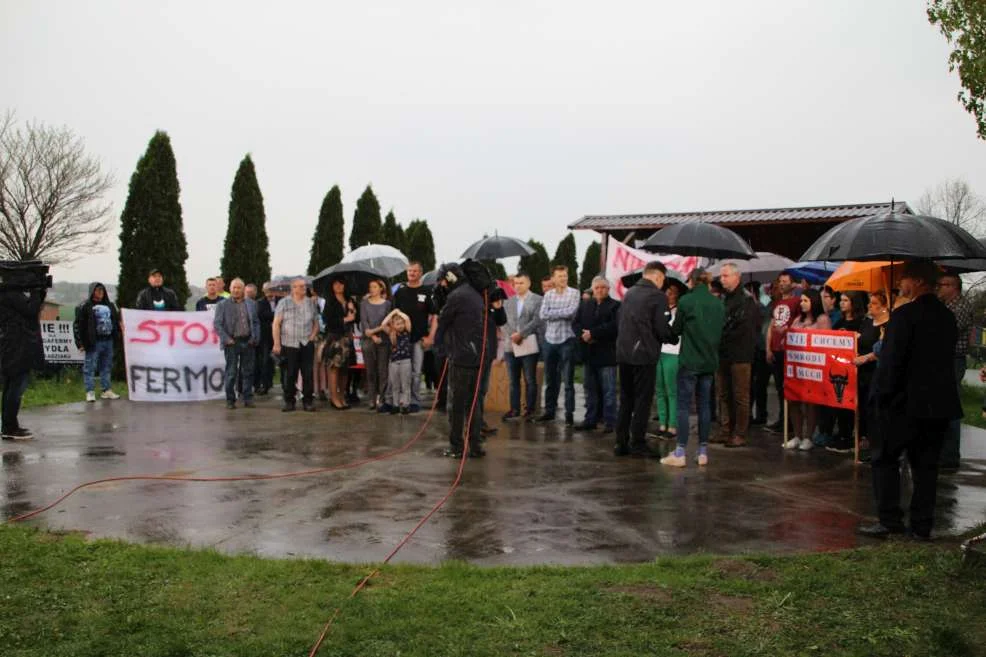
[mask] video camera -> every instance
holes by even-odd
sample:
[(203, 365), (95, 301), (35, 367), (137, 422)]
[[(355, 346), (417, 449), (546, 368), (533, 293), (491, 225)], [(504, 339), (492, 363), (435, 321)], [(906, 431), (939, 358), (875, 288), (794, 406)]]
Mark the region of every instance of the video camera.
[(37, 260), (31, 261), (0, 261), (0, 292), (16, 290), (46, 290), (52, 287), (53, 283), (49, 270), (49, 265)]

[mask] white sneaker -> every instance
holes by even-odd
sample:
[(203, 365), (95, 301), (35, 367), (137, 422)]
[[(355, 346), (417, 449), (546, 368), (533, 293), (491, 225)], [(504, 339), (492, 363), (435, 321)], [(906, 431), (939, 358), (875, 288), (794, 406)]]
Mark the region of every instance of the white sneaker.
[(785, 449), (792, 450), (798, 449), (799, 445), (801, 441), (798, 437), (795, 436), (790, 439), (783, 445)]
[(89, 391), (87, 392), (86, 393), (86, 402), (95, 402), (96, 400), (95, 392), (93, 391)]
[(707, 454), (703, 453), (699, 453), (696, 458), (696, 463), (700, 466), (704, 466), (708, 465), (708, 458)]
[(675, 456), (674, 451), (660, 460), (661, 464), (670, 466), (675, 467), (686, 467), (686, 456)]
[(798, 446), (799, 451), (808, 451), (812, 450), (814, 446), (812, 441), (807, 438), (801, 440)]
[(120, 396), (113, 392), (112, 390), (108, 389), (101, 394), (100, 398), (106, 400), (115, 400), (120, 399)]

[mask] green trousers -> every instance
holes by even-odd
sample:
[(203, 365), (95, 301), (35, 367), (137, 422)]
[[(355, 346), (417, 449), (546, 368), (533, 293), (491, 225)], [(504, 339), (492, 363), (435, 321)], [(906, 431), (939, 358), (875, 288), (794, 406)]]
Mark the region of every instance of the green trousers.
[(657, 366), (656, 388), (657, 413), (660, 426), (670, 428), (676, 428), (677, 422), (677, 387), (678, 355), (662, 353)]

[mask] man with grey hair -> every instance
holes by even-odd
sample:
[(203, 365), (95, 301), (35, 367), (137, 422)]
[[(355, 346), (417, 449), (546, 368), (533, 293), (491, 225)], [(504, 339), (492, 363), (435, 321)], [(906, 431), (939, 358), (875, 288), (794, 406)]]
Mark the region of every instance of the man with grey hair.
[(604, 276), (596, 276), (592, 282), (590, 299), (582, 302), (573, 322), (573, 327), (584, 366), (584, 391), (586, 403), (586, 414), (584, 420), (575, 428), (585, 431), (595, 430), (601, 420), (606, 434), (615, 430), (617, 412), (616, 389), (616, 340), (618, 331), (620, 303), (610, 297), (610, 283)]
[(252, 300), (256, 300), (258, 290), (256, 285), (252, 283), (245, 285), (245, 297)]
[(246, 298), (244, 282), (236, 277), (230, 284), (230, 297), (216, 306), (214, 312), (214, 326), (226, 359), (225, 380), (225, 388), (227, 400), (227, 408), (234, 409), (236, 404), (236, 392), (238, 379), (242, 382), (242, 399), (245, 407), (253, 407), (253, 376), (255, 349), (260, 340), (260, 330), (256, 304), (252, 299)]
[(315, 412), (314, 401), (313, 370), (314, 360), (314, 341), (319, 331), (319, 310), (314, 300), (306, 296), (307, 284), (304, 278), (296, 278), (291, 283), (291, 294), (278, 302), (274, 317), (272, 331), (273, 343), (272, 354), (283, 357), (282, 383), (284, 404), (281, 412), (293, 412), (296, 407), (297, 379), (300, 371), (302, 379), (302, 398), (304, 411)]
[(760, 314), (756, 302), (742, 287), (740, 271), (734, 263), (725, 263), (720, 270), (720, 278), (724, 291), (723, 299), (725, 316), (719, 348), (719, 361), (715, 384), (718, 398), (720, 427), (719, 440), (729, 447), (745, 447), (750, 415), (751, 372), (760, 322)]

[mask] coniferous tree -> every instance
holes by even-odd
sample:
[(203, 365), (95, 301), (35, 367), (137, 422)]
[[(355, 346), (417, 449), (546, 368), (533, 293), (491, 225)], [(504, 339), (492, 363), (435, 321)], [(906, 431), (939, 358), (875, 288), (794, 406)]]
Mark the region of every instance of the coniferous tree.
[(247, 154), (241, 162), (235, 175), (231, 192), (228, 225), (220, 267), (221, 275), (227, 284), (239, 276), (245, 283), (253, 283), (259, 287), (271, 277), (268, 235), (266, 229), (264, 204), (251, 155)]
[(490, 273), (497, 280), (507, 280), (507, 273), (503, 264), (495, 260), (489, 260), (481, 262), (486, 266)]
[(406, 254), (406, 250), (407, 246), (405, 233), (402, 227), (397, 221), (392, 209), (386, 216), (380, 232), (380, 243), (391, 246)]
[(407, 247), (405, 254), (409, 260), (420, 262), (425, 273), (436, 269), (436, 261), (434, 241), (426, 220), (417, 219), (410, 222), (405, 234)]
[(531, 280), (532, 288), (536, 293), (540, 294), (541, 287), (540, 283), (543, 277), (550, 274), (550, 263), (545, 246), (541, 243), (531, 238), (527, 243), (535, 252), (533, 255), (521, 257), (519, 266), (520, 270), (528, 274)]
[(592, 242), (588, 247), (585, 254), (579, 280), (579, 289), (584, 290), (592, 286), (592, 279), (600, 273), (600, 266), (601, 246), (600, 242)]
[(340, 189), (337, 185), (332, 187), (324, 198), (320, 209), (318, 223), (313, 237), (307, 274), (312, 276), (316, 275), (326, 268), (339, 262), (343, 258), (344, 242), (344, 216)]
[(139, 291), (146, 286), (148, 273), (152, 267), (162, 270), (166, 286), (173, 289), (183, 307), (190, 294), (184, 265), (188, 256), (179, 197), (180, 189), (176, 171), (176, 162), (168, 134), (158, 130), (151, 139), (130, 180), (128, 196), (121, 218), (120, 247), (119, 257), (120, 267), (116, 299), (121, 307), (133, 308)]
[(380, 243), (381, 235), (381, 222), (380, 205), (370, 185), (369, 184), (357, 202), (349, 243), (351, 250), (372, 243)]
[(552, 265), (564, 265), (568, 267), (569, 281), (569, 286), (573, 286), (578, 283), (578, 279), (576, 247), (573, 233), (569, 232), (567, 236), (560, 242), (556, 250)]

